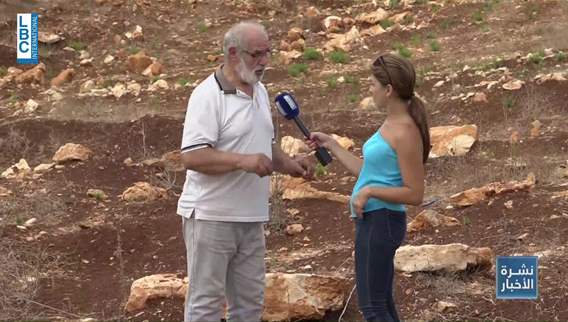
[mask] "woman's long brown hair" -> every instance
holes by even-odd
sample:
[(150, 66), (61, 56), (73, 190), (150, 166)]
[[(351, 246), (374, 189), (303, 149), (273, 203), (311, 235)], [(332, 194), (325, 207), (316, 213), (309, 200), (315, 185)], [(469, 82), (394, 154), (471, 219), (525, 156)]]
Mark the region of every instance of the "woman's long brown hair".
[(430, 135), (426, 111), (423, 101), (414, 94), (414, 90), (416, 78), (416, 74), (413, 65), (407, 60), (399, 56), (391, 54), (385, 54), (378, 57), (373, 64), (372, 71), (375, 78), (384, 86), (390, 84), (402, 100), (409, 101), (408, 110), (409, 114), (418, 128), (421, 134), (423, 149), (423, 163), (426, 163), (431, 149), (430, 140)]

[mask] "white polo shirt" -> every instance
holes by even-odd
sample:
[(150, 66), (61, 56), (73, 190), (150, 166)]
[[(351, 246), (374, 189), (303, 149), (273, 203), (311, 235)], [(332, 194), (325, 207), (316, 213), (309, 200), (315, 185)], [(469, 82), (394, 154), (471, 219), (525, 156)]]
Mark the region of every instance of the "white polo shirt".
[[(244, 154), (263, 153), (272, 160), (272, 145), (274, 138), (274, 131), (268, 94), (266, 88), (260, 82), (254, 85), (252, 98), (232, 85), (224, 76), (220, 68), (196, 87), (190, 96), (185, 119), (181, 149), (183, 153), (197, 149), (209, 147), (222, 151)], [(260, 222), (269, 220), (269, 175), (262, 178), (255, 174), (239, 170), (219, 175), (209, 175), (188, 169), (182, 194), (178, 202), (177, 214), (189, 218), (195, 210), (195, 218), (205, 220), (237, 222)]]

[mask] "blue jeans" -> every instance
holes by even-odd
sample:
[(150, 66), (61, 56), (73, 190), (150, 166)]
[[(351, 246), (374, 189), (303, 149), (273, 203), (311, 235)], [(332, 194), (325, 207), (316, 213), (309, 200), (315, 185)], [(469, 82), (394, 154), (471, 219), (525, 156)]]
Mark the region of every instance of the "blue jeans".
[(385, 209), (380, 209), (372, 211), (365, 212), (362, 219), (356, 218), (355, 258), (356, 280), (357, 286), (359, 307), (366, 321), (400, 321), (396, 309), (393, 298), (394, 258), (397, 249), (404, 239), (406, 232), (406, 213)]

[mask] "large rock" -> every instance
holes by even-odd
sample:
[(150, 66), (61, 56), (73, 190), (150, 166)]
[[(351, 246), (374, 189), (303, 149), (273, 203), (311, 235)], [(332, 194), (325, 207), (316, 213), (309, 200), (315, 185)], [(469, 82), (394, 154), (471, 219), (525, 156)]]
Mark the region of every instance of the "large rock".
[(162, 298), (177, 298), (184, 299), (187, 291), (188, 283), (187, 278), (183, 279), (178, 278), (175, 274), (157, 274), (141, 278), (133, 282), (130, 293), (125, 309), (129, 312), (140, 310), (144, 308), (147, 300)]
[(0, 89), (4, 88), (4, 87), (12, 81), (12, 78), (8, 76), (5, 77), (1, 78), (0, 79)]
[(386, 32), (386, 30), (379, 24), (364, 30), (361, 33), (362, 36), (366, 36), (371, 37), (379, 35)]
[(137, 25), (136, 24), (135, 30), (132, 32), (127, 32), (125, 33), (125, 37), (128, 39), (132, 39), (134, 40), (143, 38), (143, 30), (141, 26)]
[(126, 91), (132, 95), (136, 97), (138, 97), (139, 96), (142, 89), (141, 85), (135, 81), (132, 81), (127, 84)]
[(32, 113), (36, 111), (39, 106), (39, 104), (35, 101), (33, 99), (29, 99), (26, 103), (24, 107), (24, 112), (27, 113)]
[(438, 301), (434, 306), (438, 312), (442, 313), (457, 308), (457, 305), (453, 303), (445, 301)]
[(61, 163), (69, 161), (85, 161), (90, 158), (93, 152), (86, 147), (80, 144), (68, 143), (58, 149), (52, 159), (54, 162)]
[(57, 87), (69, 82), (71, 82), (75, 74), (75, 70), (71, 68), (72, 69), (67, 69), (63, 71), (57, 76), (51, 80), (51, 86)]
[(511, 91), (515, 91), (521, 89), (522, 87), (525, 83), (524, 81), (516, 79), (513, 79), (508, 82), (502, 85), (503, 89)]
[(9, 77), (14, 78), (19, 75), (23, 73), (24, 71), (18, 68), (14, 67), (8, 67), (7, 71), (7, 75), (4, 77)]
[(291, 224), (286, 227), (286, 233), (291, 236), (299, 234), (304, 231), (304, 228), (302, 224)]
[(12, 193), (12, 191), (8, 189), (1, 186), (0, 187), (0, 197), (6, 197), (11, 195)]
[(40, 63), (31, 69), (16, 76), (15, 75), (15, 80), (17, 84), (26, 83), (36, 83), (40, 84), (44, 82), (44, 78), (46, 71), (46, 67), (44, 63)]
[(430, 153), (430, 157), (433, 158), (444, 156), (458, 156), (465, 155), (470, 149), (478, 137), (477, 125), (465, 125), (463, 126), (443, 126), (430, 128), (430, 133), (432, 148)]
[(345, 29), (349, 29), (355, 25), (356, 23), (355, 19), (354, 19), (350, 17), (344, 17), (342, 20), (343, 24)]
[(103, 62), (108, 65), (112, 64), (113, 60), (114, 62), (114, 57), (112, 55), (108, 55), (104, 58)]
[(305, 16), (309, 18), (315, 18), (319, 16), (320, 14), (320, 12), (316, 7), (312, 6), (310, 7), (308, 7), (305, 12)]
[(280, 43), (279, 49), (282, 51), (287, 52), (292, 50), (290, 43), (284, 40), (281, 40)]
[(25, 159), (20, 159), (20, 161), (7, 169), (0, 175), (0, 177), (8, 179), (18, 179), (18, 180), (22, 179), (31, 174), (32, 174), (32, 170)]
[(485, 186), (478, 188), (473, 188), (450, 196), (450, 201), (454, 206), (461, 207), (465, 207), (473, 205), (494, 196), (514, 191), (527, 190), (531, 188), (535, 185), (536, 181), (534, 174), (530, 173), (525, 181), (511, 181), (506, 183), (496, 182), (490, 183)]
[(287, 200), (304, 199), (323, 199), (347, 204), (350, 200), (349, 196), (344, 195), (334, 192), (320, 191), (313, 187), (306, 181), (301, 178), (294, 178), (287, 176), (273, 176), (271, 179), (271, 188), (272, 194), (277, 193), (282, 193), (282, 198)]
[(548, 81), (553, 81), (562, 82), (567, 81), (566, 77), (568, 77), (568, 72), (564, 73), (560, 72), (554, 72), (556, 73), (544, 74), (538, 74), (534, 79), (539, 86), (541, 84)]
[(322, 276), (307, 274), (298, 274), (268, 273), (266, 277), (265, 308), (261, 320), (269, 321), (310, 320), (318, 320), (323, 318), (327, 310), (339, 310), (344, 306), (347, 282), (344, 278), (328, 276)]
[(94, 89), (96, 85), (94, 80), (88, 80), (81, 84), (80, 89), (80, 93), (84, 93), (89, 92), (93, 89)]
[(327, 51), (339, 50), (343, 51), (348, 52), (352, 49), (353, 44), (357, 43), (361, 41), (361, 36), (356, 26), (353, 26), (350, 31), (344, 34), (328, 34), (332, 39), (324, 44), (324, 49)]
[(127, 60), (127, 66), (128, 70), (132, 72), (137, 74), (141, 73), (149, 66), (153, 63), (152, 59), (146, 55), (143, 51), (141, 51), (137, 53), (137, 54), (129, 56)]
[(376, 11), (368, 13), (363, 13), (359, 15), (355, 18), (356, 22), (361, 23), (365, 23), (374, 25), (381, 21), (382, 20), (386, 19), (389, 17), (389, 13), (385, 10), (381, 8), (380, 8), (376, 10)]
[(447, 216), (442, 215), (430, 209), (426, 209), (420, 213), (408, 224), (407, 228), (407, 232), (411, 233), (412, 232), (422, 231), (433, 227), (446, 226), (450, 227), (453, 226), (460, 225), (460, 221), (455, 218)]
[(85, 50), (82, 50), (78, 53), (80, 54), (79, 59), (81, 60), (91, 58), (90, 54), (89, 52)]
[(169, 85), (166, 80), (162, 79), (160, 79), (156, 81), (148, 86), (148, 91), (152, 92), (154, 91), (163, 90), (167, 90), (169, 89)]
[[(264, 312), (262, 316), (262, 321), (275, 321), (317, 319), (322, 319), (327, 310), (338, 310), (342, 308), (345, 301), (347, 283), (346, 279), (339, 277), (301, 274), (267, 273), (265, 279), (266, 283)], [(174, 274), (157, 274), (141, 278), (133, 282), (130, 295), (125, 308), (128, 313), (144, 309), (147, 301), (151, 299), (172, 298), (184, 299), (187, 293), (188, 285), (188, 278), (181, 279)]]
[(297, 27), (294, 27), (290, 29), (287, 34), (287, 38), (288, 42), (292, 43), (293, 42), (303, 38), (303, 31), (301, 28)]
[(49, 32), (42, 31), (38, 31), (38, 41), (42, 43), (48, 44), (52, 44), (60, 41), (65, 39), (65, 38), (53, 33)]
[(340, 32), (343, 28), (344, 27), (342, 18), (341, 18), (337, 16), (328, 16), (323, 20), (323, 24), (325, 29), (328, 33), (335, 33)]
[(153, 186), (146, 182), (137, 182), (131, 187), (125, 190), (121, 196), (124, 201), (131, 202), (144, 202), (153, 201), (159, 199), (163, 199), (167, 198), (167, 192), (165, 189)]
[(145, 76), (150, 76), (148, 77), (157, 76), (163, 73), (164, 69), (164, 67), (161, 63), (156, 61), (157, 62), (154, 62), (145, 69), (142, 73)]
[(485, 93), (481, 92), (476, 92), (478, 93), (475, 93), (472, 99), (473, 102), (479, 104), (484, 104), (488, 103), (487, 95)]
[(299, 39), (295, 41), (290, 44), (291, 50), (297, 50), (295, 51), (303, 52), (305, 48), (305, 40), (302, 38)]
[(401, 271), (407, 272), (428, 271), (437, 271), (444, 270), (450, 272), (464, 271), (469, 267), (478, 267), (487, 268), (491, 267), (494, 253), (491, 249), (486, 247), (480, 248), (471, 247), (463, 244), (455, 243), (444, 245), (428, 245), (414, 246), (408, 245), (400, 247), (397, 251), (395, 257), (395, 269)]
[(390, 19), (392, 21), (396, 24), (403, 24), (405, 19), (406, 19), (411, 16), (411, 12), (406, 11), (408, 12), (404, 12), (397, 14), (393, 15)]
[(50, 163), (48, 164), (41, 164), (35, 167), (33, 171), (35, 172), (33, 173), (45, 173), (49, 171), (54, 168), (56, 164), (54, 163)]
[(296, 50), (291, 50), (289, 51), (280, 51), (279, 54), (278, 58), (279, 62), (280, 63), (284, 65), (288, 65), (292, 63), (293, 61), (298, 59), (298, 58), (302, 57), (302, 53)]
[(292, 155), (296, 155), (294, 154), (309, 152), (310, 150), (303, 140), (297, 139), (293, 137), (289, 136), (284, 136), (281, 140), (281, 149), (286, 153)]
[(6, 85), (13, 81), (17, 76), (23, 73), (24, 72), (20, 69), (13, 67), (9, 67), (7, 70), (6, 76), (0, 78), (0, 89), (1, 89)]
[(114, 87), (111, 90), (112, 95), (116, 98), (119, 99), (127, 93), (127, 91), (126, 86), (122, 83), (116, 83)]
[(568, 201), (568, 190), (564, 191), (562, 191), (554, 192), (551, 197), (551, 199), (567, 199)]
[(542, 124), (539, 120), (536, 120), (531, 123), (532, 126), (529, 132), (531, 138), (535, 138), (539, 136), (540, 136), (541, 132)]

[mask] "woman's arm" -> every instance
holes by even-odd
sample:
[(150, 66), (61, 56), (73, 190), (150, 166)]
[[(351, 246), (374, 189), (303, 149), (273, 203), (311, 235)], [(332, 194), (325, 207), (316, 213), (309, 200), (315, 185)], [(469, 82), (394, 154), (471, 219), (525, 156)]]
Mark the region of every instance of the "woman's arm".
[(358, 177), (363, 164), (363, 160), (357, 157), (345, 149), (335, 140), (330, 136), (326, 134), (319, 132), (313, 132), (311, 135), (310, 140), (307, 142), (310, 148), (314, 149), (319, 146), (321, 146), (329, 150), (342, 165), (350, 172), (354, 175)]
[(343, 166), (350, 172), (355, 176), (358, 176), (361, 170), (363, 164), (363, 160), (361, 158), (357, 157), (337, 143), (336, 141), (335, 144), (331, 145), (329, 149), (330, 151)]

